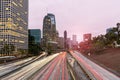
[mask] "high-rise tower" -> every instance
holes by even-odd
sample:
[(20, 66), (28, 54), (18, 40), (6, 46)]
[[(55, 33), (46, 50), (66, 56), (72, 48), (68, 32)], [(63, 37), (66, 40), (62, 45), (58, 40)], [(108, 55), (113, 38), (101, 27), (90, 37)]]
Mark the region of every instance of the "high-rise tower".
[(6, 45), (11, 45), (11, 44), (15, 46), (16, 50), (21, 49), (28, 49), (28, 0), (0, 0), (0, 50), (1, 52), (4, 46), (4, 45), (8, 44)]
[(52, 14), (48, 14), (44, 17), (43, 24), (43, 38), (44, 46), (48, 44), (49, 43), (56, 43), (57, 41), (58, 32), (56, 30), (56, 25), (55, 16)]
[(75, 35), (74, 36), (73, 34), (72, 39), (75, 43), (77, 40), (76, 38), (78, 37)]
[(66, 50), (67, 46), (67, 31), (64, 31), (64, 47)]

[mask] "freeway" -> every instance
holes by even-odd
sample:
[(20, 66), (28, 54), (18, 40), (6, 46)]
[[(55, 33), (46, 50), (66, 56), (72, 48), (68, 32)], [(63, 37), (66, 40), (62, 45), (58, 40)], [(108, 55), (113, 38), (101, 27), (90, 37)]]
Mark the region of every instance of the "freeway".
[(29, 61), (30, 61), (36, 57), (32, 57), (30, 58), (24, 59), (19, 61), (7, 64), (0, 65), (0, 76), (2, 76), (10, 72), (18, 67), (23, 64)]
[(84, 70), (74, 58), (69, 54), (67, 56), (69, 67), (71, 68), (72, 72), (71, 74), (73, 74), (74, 80), (96, 80), (94, 79), (89, 77), (89, 75), (87, 75), (87, 74)]
[(12, 63), (0, 65), (0, 70), (2, 70), (12, 67), (19, 65), (33, 59), (35, 57), (30, 57), (32, 58), (29, 58), (22, 60)]
[(46, 65), (41, 69), (31, 78), (29, 79), (32, 80), (68, 80), (69, 77), (68, 74), (66, 60), (66, 54), (67, 53), (63, 52), (59, 55), (48, 64)]
[(6, 75), (11, 73), (12, 72), (17, 70), (27, 65), (28, 65), (33, 62), (36, 61), (36, 60), (41, 58), (42, 57), (46, 56), (47, 55), (44, 51), (42, 54), (36, 57), (35, 56), (33, 57), (27, 58), (19, 61), (13, 62), (2, 64), (0, 66), (0, 77), (2, 77)]
[(101, 67), (95, 63), (88, 59), (80, 53), (76, 51), (71, 51), (72, 56), (79, 62), (80, 65), (81, 63), (81, 67), (82, 66), (86, 69), (89, 74), (93, 74), (94, 77), (98, 80), (120, 80), (120, 78), (110, 72), (105, 69)]
[[(10, 70), (11, 72), (8, 74), (0, 77), (0, 80), (120, 80), (120, 78), (116, 76), (108, 71), (99, 66), (90, 60), (83, 56), (83, 55), (76, 51), (70, 51), (70, 53), (64, 52), (57, 53), (46, 57), (44, 57), (42, 56), (47, 54), (44, 54), (35, 58), (29, 58), (24, 60), (9, 64), (5, 65), (1, 65), (0, 68), (0, 75), (1, 75), (6, 72)], [(21, 67), (20, 69), (16, 69), (19, 67)], [(15, 69), (16, 70), (12, 72), (13, 69)], [(30, 63), (26, 65), (29, 61)], [(42, 59), (40, 58), (41, 56), (42, 58)]]
[(1, 78), (0, 80), (26, 80), (27, 79), (40, 69), (42, 67), (45, 65), (58, 55), (59, 54), (56, 54), (52, 55), (48, 57), (44, 58), (40, 60), (38, 60), (24, 67), (19, 70), (8, 75)]

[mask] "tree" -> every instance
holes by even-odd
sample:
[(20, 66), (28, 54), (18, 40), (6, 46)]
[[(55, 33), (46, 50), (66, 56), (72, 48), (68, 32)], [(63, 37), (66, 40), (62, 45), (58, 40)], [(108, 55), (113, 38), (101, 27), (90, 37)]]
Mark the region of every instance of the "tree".
[(105, 36), (107, 40), (108, 44), (113, 44), (114, 41), (117, 41), (118, 34), (117, 33), (117, 28), (111, 28), (113, 29), (109, 31)]
[(15, 49), (15, 46), (12, 44), (5, 44), (3, 48), (2, 47), (1, 52), (4, 54), (8, 54), (6, 55), (12, 54)]
[(98, 36), (93, 38), (93, 40), (83, 42), (82, 41), (79, 45), (81, 52), (86, 53), (90, 53), (88, 52), (93, 53), (97, 53), (101, 51), (105, 48), (107, 43), (106, 39), (104, 35), (100, 35)]

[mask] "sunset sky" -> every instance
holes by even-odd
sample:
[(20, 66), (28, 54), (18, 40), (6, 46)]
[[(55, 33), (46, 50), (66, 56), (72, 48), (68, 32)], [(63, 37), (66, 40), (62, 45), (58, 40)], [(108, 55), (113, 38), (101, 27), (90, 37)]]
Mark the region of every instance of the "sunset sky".
[(73, 34), (76, 34), (77, 36), (78, 41), (81, 41), (84, 33), (92, 33), (94, 37), (100, 34), (105, 34), (106, 30), (106, 28), (112, 27), (116, 26), (116, 23), (119, 22), (120, 22), (120, 0), (29, 0), (29, 28), (35, 29), (34, 28), (42, 29), (43, 23), (43, 19), (46, 14), (47, 16), (47, 13), (52, 13), (55, 15), (56, 19), (56, 27), (59, 32), (60, 36), (64, 36), (63, 35), (64, 30), (67, 30), (69, 38), (70, 36), (71, 38)]

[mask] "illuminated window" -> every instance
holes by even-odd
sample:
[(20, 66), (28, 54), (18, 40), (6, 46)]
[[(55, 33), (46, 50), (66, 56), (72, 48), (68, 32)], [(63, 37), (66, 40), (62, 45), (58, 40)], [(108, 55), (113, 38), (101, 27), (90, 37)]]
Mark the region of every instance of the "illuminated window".
[(9, 10), (9, 8), (5, 8), (5, 10)]

